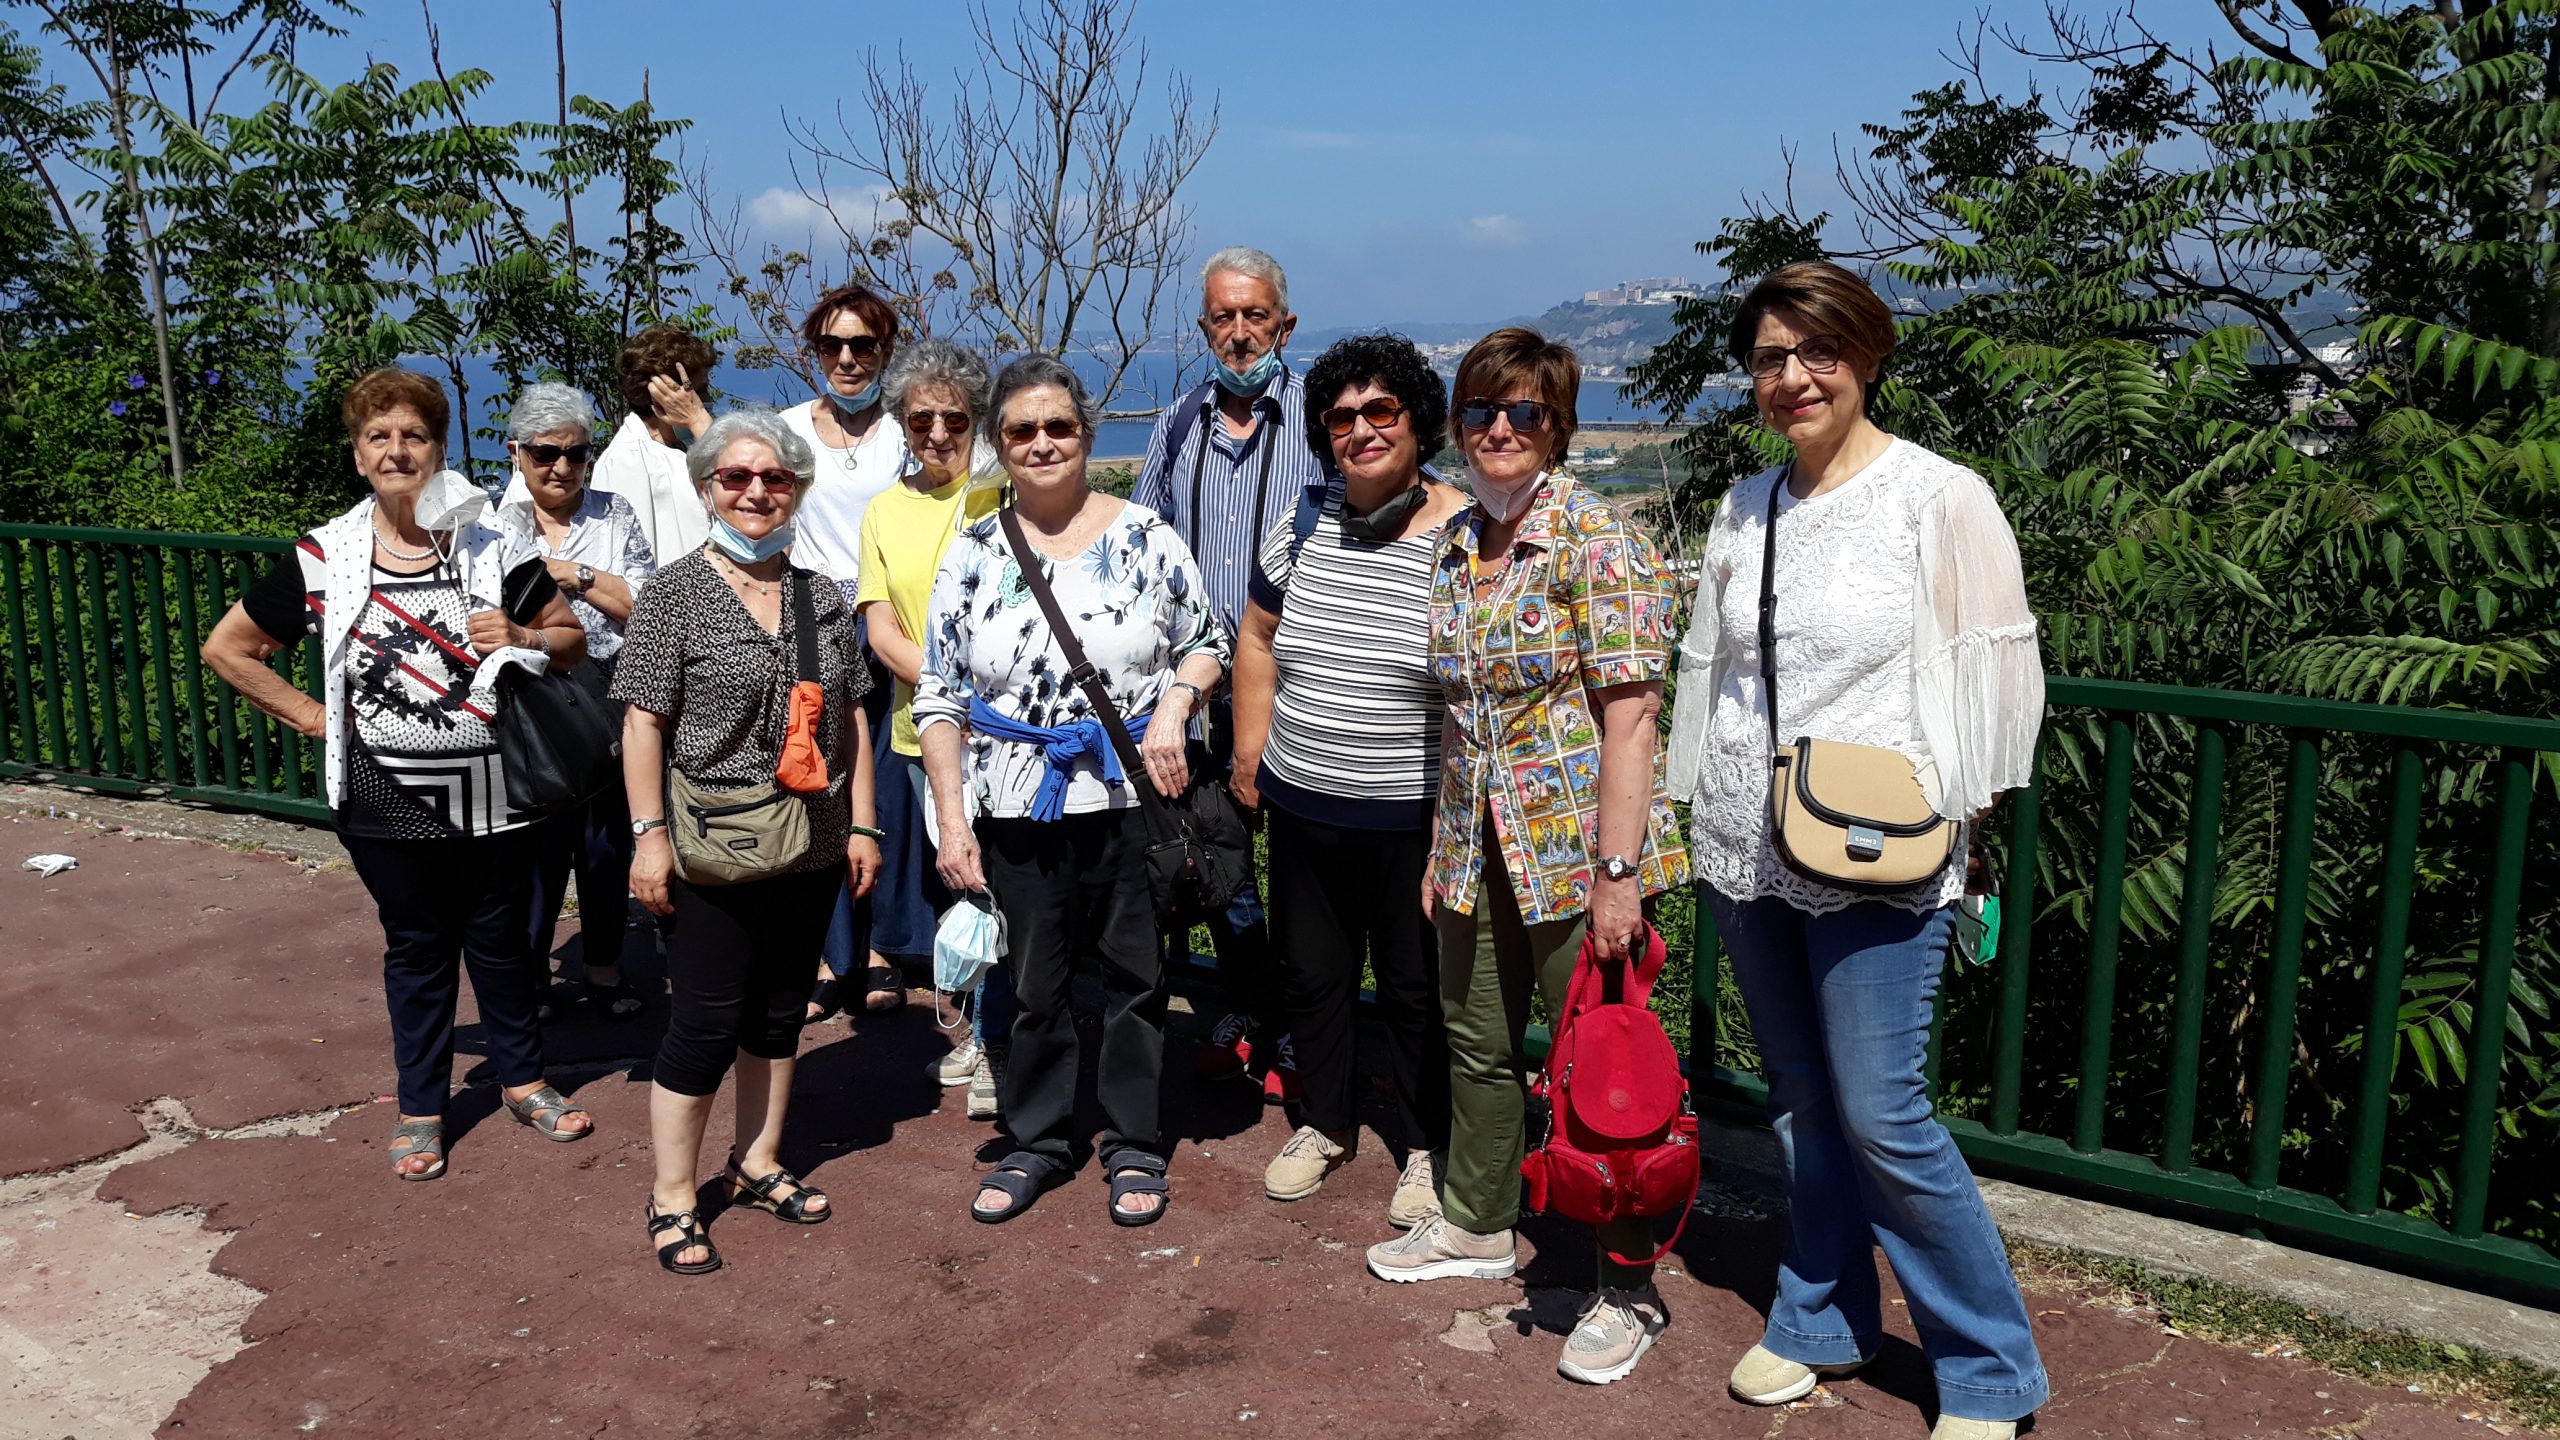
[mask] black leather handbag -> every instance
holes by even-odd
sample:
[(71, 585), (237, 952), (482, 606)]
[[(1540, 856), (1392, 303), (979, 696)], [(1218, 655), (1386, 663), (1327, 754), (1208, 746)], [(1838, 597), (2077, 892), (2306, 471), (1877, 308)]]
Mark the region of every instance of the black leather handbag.
[[(499, 709), (496, 728), (510, 806), (521, 811), (545, 811), (583, 803), (621, 779), (622, 706), (608, 697), (609, 676), (603, 662), (584, 660), (566, 670), (546, 669), (534, 676), (511, 670), (498, 681)], [(519, 563), (506, 577), (501, 595), (510, 622), (529, 626), (559, 590), (539, 557)]]
[(1164, 923), (1182, 929), (1222, 912), (1250, 880), (1250, 835), (1241, 813), (1219, 777), (1208, 771), (1205, 748), (1195, 744), (1190, 750), (1190, 784), (1182, 796), (1169, 801), (1156, 792), (1125, 723), (1058, 606), (1039, 559), (1022, 532), (1017, 513), (1009, 505), (1000, 512), (1000, 523), (1025, 583), (1047, 621), (1069, 666), (1068, 680), (1082, 688), (1117, 751), (1150, 833), (1145, 859), (1151, 891)]

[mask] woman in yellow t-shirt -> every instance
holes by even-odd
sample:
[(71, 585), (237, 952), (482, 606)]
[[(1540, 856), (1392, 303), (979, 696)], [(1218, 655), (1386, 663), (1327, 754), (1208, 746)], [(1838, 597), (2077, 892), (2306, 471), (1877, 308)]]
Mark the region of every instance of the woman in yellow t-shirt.
[[(939, 914), (952, 901), (939, 879), (923, 813), (926, 788), (911, 706), (929, 635), (929, 601), (944, 551), (958, 529), (995, 511), (1002, 497), (1004, 476), (993, 450), (974, 438), (991, 384), (984, 360), (958, 345), (928, 340), (900, 347), (881, 384), (887, 417), (904, 428), (909, 461), (900, 483), (870, 500), (860, 524), (858, 605), (866, 621), (870, 648), (895, 679), (889, 752), (876, 777), (884, 864), (873, 897), (872, 948), (881, 955), (930, 955)], [(936, 1078), (947, 1086), (970, 1085), (969, 1112), (974, 1119), (995, 1117), (995, 1071), (1012, 1018), (1011, 989), (1000, 967), (985, 979), (970, 1039), (936, 1064)]]

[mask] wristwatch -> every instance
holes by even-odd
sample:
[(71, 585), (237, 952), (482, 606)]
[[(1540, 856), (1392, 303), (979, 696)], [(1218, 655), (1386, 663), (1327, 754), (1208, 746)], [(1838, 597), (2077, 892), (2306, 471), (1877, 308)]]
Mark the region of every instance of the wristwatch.
[(596, 578), (596, 573), (590, 565), (581, 564), (576, 567), (575, 574), (577, 593), (582, 595), (591, 590)]
[(1206, 703), (1206, 694), (1201, 687), (1188, 681), (1176, 679), (1170, 682), (1168, 688), (1187, 690), (1193, 695), (1195, 708)]
[(1625, 880), (1638, 874), (1638, 866), (1629, 862), (1623, 856), (1613, 855), (1604, 857), (1600, 862), (1600, 867), (1604, 875), (1611, 880)]
[(667, 828), (669, 822), (661, 817), (650, 819), (636, 819), (631, 822), (631, 832), (635, 838), (643, 837), (652, 831)]

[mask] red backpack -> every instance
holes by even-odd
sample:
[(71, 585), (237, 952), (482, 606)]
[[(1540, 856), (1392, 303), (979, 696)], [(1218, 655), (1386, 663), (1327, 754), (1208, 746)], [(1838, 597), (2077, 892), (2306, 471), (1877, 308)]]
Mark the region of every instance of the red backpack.
[(1651, 1263), (1675, 1245), (1702, 1176), (1697, 1121), (1676, 1052), (1647, 1001), (1667, 956), (1662, 938), (1648, 926), (1644, 950), (1630, 961), (1603, 962), (1585, 938), (1537, 1085), (1550, 1102), (1547, 1134), (1521, 1164), (1529, 1208), (1588, 1223), (1679, 1212), (1681, 1225), (1648, 1261), (1611, 1254), (1619, 1264)]

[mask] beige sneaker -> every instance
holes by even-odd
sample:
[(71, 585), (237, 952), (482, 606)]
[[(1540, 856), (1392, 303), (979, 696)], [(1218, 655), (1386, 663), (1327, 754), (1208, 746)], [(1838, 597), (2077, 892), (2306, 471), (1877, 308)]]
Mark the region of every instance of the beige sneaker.
[(1988, 1421), (1941, 1416), (1931, 1431), (1931, 1440), (2013, 1440), (2017, 1433), (2015, 1421)]
[(1000, 1114), (999, 1093), (1005, 1062), (1005, 1051), (989, 1046), (981, 1051), (974, 1064), (967, 1095), (967, 1117), (973, 1120), (994, 1120)]
[(975, 1040), (969, 1040), (950, 1050), (932, 1066), (935, 1079), (943, 1087), (950, 1088), (970, 1084), (980, 1063), (981, 1048)]
[(1317, 1193), (1330, 1173), (1353, 1159), (1357, 1137), (1354, 1131), (1351, 1144), (1341, 1144), (1313, 1126), (1300, 1126), (1265, 1169), (1266, 1194), (1277, 1202), (1304, 1199)]
[(1567, 1378), (1590, 1384), (1609, 1384), (1630, 1374), (1651, 1344), (1668, 1325), (1667, 1311), (1656, 1289), (1650, 1284), (1636, 1290), (1600, 1289), (1584, 1309), (1559, 1358), (1557, 1370)]
[(1798, 1399), (1811, 1392), (1822, 1379), (1844, 1376), (1862, 1367), (1867, 1362), (1812, 1367), (1778, 1356), (1761, 1345), (1754, 1345), (1736, 1365), (1729, 1379), (1729, 1388), (1737, 1398), (1754, 1405), (1777, 1405)]
[(1387, 1219), (1397, 1229), (1409, 1229), (1438, 1208), (1437, 1181), (1438, 1159), (1432, 1152), (1416, 1151), (1409, 1156), (1390, 1198)]
[(1513, 1234), (1508, 1230), (1485, 1236), (1456, 1227), (1434, 1212), (1403, 1236), (1368, 1248), (1367, 1266), (1377, 1278), (1400, 1283), (1450, 1278), (1497, 1279), (1512, 1276), (1517, 1265)]

